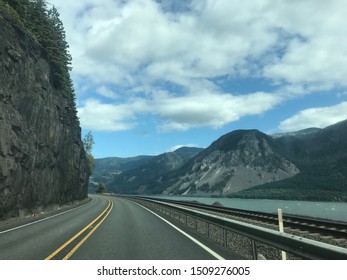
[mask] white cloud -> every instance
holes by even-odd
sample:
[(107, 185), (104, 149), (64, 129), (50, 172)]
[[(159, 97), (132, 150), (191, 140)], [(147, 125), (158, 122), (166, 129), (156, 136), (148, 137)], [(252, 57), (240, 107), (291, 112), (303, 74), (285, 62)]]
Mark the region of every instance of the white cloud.
[(314, 127), (323, 128), (327, 126), (338, 122), (347, 119), (347, 102), (343, 102), (334, 106), (326, 107), (310, 108), (301, 111), (297, 114), (285, 120), (280, 123), (279, 129), (283, 131), (294, 131), (304, 129), (310, 127)]
[(278, 56), (273, 62), (264, 66), (264, 75), (272, 79), (285, 81), (294, 84), (307, 84), (324, 88), (332, 88), (335, 86), (347, 86), (347, 82), (345, 78), (347, 74), (347, 40), (344, 28), (346, 21), (347, 6), (345, 1), (341, 0), (326, 1), (308, 0), (306, 1), (282, 1), (275, 5), (277, 8), (270, 12), (275, 25), (283, 31), (289, 37), (282, 57)]
[(231, 122), (239, 120), (241, 117), (261, 114), (270, 109), (282, 100), (278, 95), (261, 92), (245, 95), (236, 96), (229, 94), (215, 94), (200, 92), (195, 95), (191, 95), (175, 97), (168, 94), (163, 93), (156, 95), (154, 102), (155, 110), (164, 120), (164, 123), (158, 127), (160, 130), (167, 131), (177, 130), (184, 131), (191, 128), (207, 126), (215, 128), (219, 128)]
[[(262, 114), (289, 98), (318, 91), (347, 86), (347, 37), (345, 33), (347, 6), (344, 0), (312, 0), (302, 1), (282, 0), (245, 1), (227, 0), (194, 0), (185, 3), (184, 8), (170, 11), (170, 3), (165, 1), (141, 0), (118, 1), (112, 0), (83, 0), (79, 1), (61, 0), (52, 0), (61, 13), (73, 58), (73, 77), (86, 79), (95, 87), (94, 91), (111, 99), (122, 96), (123, 104), (116, 98), (113, 104), (104, 104), (99, 101), (80, 102), (79, 115), (83, 127), (111, 130), (130, 129), (136, 126), (136, 120), (142, 114), (151, 114), (161, 117), (160, 130), (187, 130), (194, 127), (208, 126), (218, 128), (246, 116)], [(224, 76), (232, 78), (251, 77), (264, 78), (277, 83), (281, 93), (248, 92), (244, 95), (235, 96), (232, 89), (225, 89), (213, 82), (214, 78)], [(175, 93), (175, 87), (165, 94), (160, 94), (160, 90), (168, 90), (164, 83), (170, 83), (181, 89)], [(134, 99), (137, 94), (142, 94), (141, 108), (135, 105)], [(111, 92), (109, 85), (117, 85), (117, 93)], [(118, 88), (123, 89), (133, 94), (126, 95)], [(290, 126), (284, 122), (283, 127)]]
[[(266, 5), (251, 5), (247, 4), (237, 5), (231, 1), (207, 1), (206, 9), (200, 9), (199, 13), (164, 13), (159, 4), (153, 1), (145, 0), (133, 0), (121, 5), (115, 1), (86, 1), (79, 4), (70, 4), (64, 1), (64, 6), (57, 2), (63, 13), (68, 26), (67, 33), (72, 35), (68, 36), (74, 60), (74, 71), (83, 75), (92, 75), (97, 73), (100, 78), (104, 77), (108, 83), (109, 67), (99, 67), (111, 64), (117, 69), (117, 76), (122, 74), (126, 76), (133, 71), (146, 74), (147, 67), (158, 65), (165, 68), (169, 68), (175, 60), (178, 75), (190, 78), (214, 76), (228, 74), (238, 70), (248, 56), (261, 54), (275, 43), (277, 37), (274, 32), (269, 32), (261, 17), (253, 17), (254, 13), (260, 15), (266, 10)], [(151, 71), (153, 80), (165, 78), (158, 71), (155, 77)], [(253, 6), (258, 6), (254, 11)]]
[(182, 145), (176, 145), (168, 149), (166, 152), (173, 152), (180, 148), (185, 147), (198, 147), (198, 145), (196, 144), (186, 144)]
[(97, 93), (103, 96), (108, 98), (115, 99), (118, 97), (116, 93), (107, 87), (105, 86), (100, 86), (102, 87), (97, 88)]
[(106, 104), (94, 99), (90, 99), (85, 102), (84, 106), (78, 108), (78, 115), (80, 119), (83, 128), (98, 131), (116, 131), (127, 130), (133, 128), (136, 124), (136, 114), (145, 112), (149, 109), (145, 101), (140, 99), (134, 100), (126, 104)]
[(126, 103), (118, 104), (111, 104), (103, 103), (95, 99), (90, 99), (86, 101), (84, 105), (78, 108), (78, 115), (81, 120), (81, 124), (85, 129), (114, 131), (131, 129), (135, 127), (138, 115), (145, 114), (151, 114), (160, 117), (162, 121), (156, 128), (161, 131), (185, 131), (191, 128), (200, 127), (208, 127), (219, 128), (229, 123), (240, 119), (241, 117), (261, 114), (270, 109), (282, 100), (278, 95), (261, 92), (245, 95), (236, 96), (229, 94), (222, 94), (206, 92), (200, 92), (196, 95), (174, 96), (166, 92), (158, 92), (151, 95), (151, 99), (135, 98), (130, 100)]

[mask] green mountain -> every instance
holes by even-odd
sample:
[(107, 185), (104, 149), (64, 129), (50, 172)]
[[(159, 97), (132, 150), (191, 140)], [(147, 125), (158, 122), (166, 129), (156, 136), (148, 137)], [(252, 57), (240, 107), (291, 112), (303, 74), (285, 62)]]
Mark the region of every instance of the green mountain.
[(112, 174), (117, 174), (134, 169), (147, 163), (155, 156), (137, 156), (135, 157), (124, 158), (114, 157), (96, 159), (96, 163), (95, 167), (93, 171), (93, 175), (94, 179), (104, 179), (108, 177)]
[(257, 130), (237, 130), (224, 135), (196, 155), (186, 159), (175, 166), (171, 160), (178, 154), (165, 154), (152, 159), (147, 165), (125, 172), (120, 176), (115, 177), (111, 184), (113, 191), (123, 193), (146, 194), (178, 194), (202, 196), (219, 196), (249, 198), (289, 199), (306, 200), (335, 201), (347, 201), (347, 120), (322, 129), (310, 128), (296, 132), (273, 135), (267, 135)]
[(301, 172), (290, 179), (261, 185), (251, 189), (235, 194), (234, 197), (247, 198), (269, 198), (311, 200), (347, 201), (347, 120), (325, 128), (316, 132), (303, 135), (289, 136), (283, 136), (277, 139), (278, 144), (282, 149), (283, 154), (290, 160), (294, 162)]
[(94, 193), (96, 185), (100, 182), (104, 183), (107, 187), (114, 179), (114, 178), (127, 171), (138, 168), (140, 166), (144, 165), (154, 158), (154, 156), (149, 156), (143, 155), (145, 156), (138, 156), (125, 158), (115, 157), (101, 158), (95, 160), (95, 167), (93, 171), (89, 186), (89, 192)]
[(229, 133), (221, 137), (180, 168), (173, 171), (167, 174), (159, 181), (152, 182), (150, 190), (156, 193), (196, 195), (200, 196), (225, 195), (243, 190), (255, 186), (266, 183), (285, 179), (293, 176), (300, 172), (298, 168), (291, 162), (278, 152), (279, 148), (275, 140), (271, 137), (257, 130), (238, 130)]
[(154, 178), (160, 177), (163, 174), (180, 167), (180, 166), (200, 152), (203, 149), (199, 148), (183, 147), (172, 152), (165, 153), (157, 156), (142, 156), (130, 158), (114, 158), (96, 159), (96, 167), (93, 174), (93, 180), (97, 182), (103, 182), (109, 191), (122, 192), (124, 193), (135, 192), (139, 189), (146, 189), (146, 184)]

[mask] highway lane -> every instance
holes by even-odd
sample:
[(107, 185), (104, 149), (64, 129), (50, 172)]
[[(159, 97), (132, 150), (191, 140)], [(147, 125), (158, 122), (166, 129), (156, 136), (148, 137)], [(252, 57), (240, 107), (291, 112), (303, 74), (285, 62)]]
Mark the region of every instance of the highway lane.
[(68, 212), (23, 227), (8, 231), (0, 232), (0, 259), (15, 259), (19, 260), (34, 259), (60, 259), (64, 258), (71, 259), (107, 260), (118, 259), (128, 260), (137, 259), (141, 260), (150, 259), (216, 259), (217, 255), (201, 247), (186, 236), (154, 214), (135, 203), (123, 198), (107, 196), (93, 196), (93, 201), (86, 205)]
[(80, 207), (47, 219), (28, 224), (22, 227), (7, 231), (0, 232), (0, 259), (5, 260), (40, 260), (44, 259), (55, 250), (89, 223), (93, 219), (99, 215), (102, 210), (106, 208), (107, 204), (107, 200), (98, 197), (94, 197), (93, 201)]
[(216, 259), (212, 255), (162, 220), (142, 207), (124, 198), (110, 197), (114, 204), (114, 208), (109, 216), (100, 227), (89, 239), (70, 259), (116, 259), (131, 260), (138, 259), (142, 260), (155, 259), (165, 260), (166, 259), (173, 259), (177, 260), (186, 259)]

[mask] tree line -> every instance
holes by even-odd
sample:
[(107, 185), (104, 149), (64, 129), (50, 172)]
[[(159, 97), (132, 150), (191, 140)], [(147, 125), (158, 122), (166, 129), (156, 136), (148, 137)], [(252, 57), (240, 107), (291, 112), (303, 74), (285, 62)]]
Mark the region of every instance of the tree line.
[(271, 199), (298, 200), (325, 201), (347, 202), (347, 176), (345, 170), (347, 170), (347, 159), (342, 159), (333, 164), (311, 159), (310, 164), (303, 165), (299, 168), (302, 172), (290, 178), (274, 182), (268, 183), (229, 195), (229, 197), (238, 198), (260, 199), (264, 198)]
[(0, 0), (0, 5), (6, 9), (8, 13), (15, 17), (25, 30), (43, 47), (42, 49), (44, 58), (49, 62), (51, 70), (51, 77), (54, 88), (60, 90), (64, 96), (68, 98), (72, 106), (76, 113), (76, 105), (73, 84), (69, 72), (72, 68), (71, 66), (72, 58), (69, 52), (69, 46), (66, 40), (66, 35), (63, 24), (59, 17), (61, 17), (57, 9), (53, 6), (42, 0)]

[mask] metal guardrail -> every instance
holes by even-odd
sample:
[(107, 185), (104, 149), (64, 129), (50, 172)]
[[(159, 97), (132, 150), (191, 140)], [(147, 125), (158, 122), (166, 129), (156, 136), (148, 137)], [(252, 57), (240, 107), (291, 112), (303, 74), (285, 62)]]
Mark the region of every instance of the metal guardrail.
[(253, 254), (253, 259), (257, 259), (257, 255), (255, 241), (263, 243), (278, 249), (300, 257), (304, 259), (341, 260), (347, 259), (347, 249), (317, 241), (285, 233), (281, 233), (277, 231), (250, 224), (211, 214), (202, 212), (165, 202), (141, 197), (136, 197), (139, 199), (158, 204), (175, 210), (200, 219), (228, 230), (251, 239), (252, 240)]

